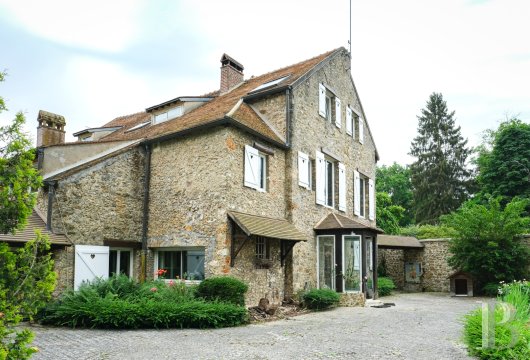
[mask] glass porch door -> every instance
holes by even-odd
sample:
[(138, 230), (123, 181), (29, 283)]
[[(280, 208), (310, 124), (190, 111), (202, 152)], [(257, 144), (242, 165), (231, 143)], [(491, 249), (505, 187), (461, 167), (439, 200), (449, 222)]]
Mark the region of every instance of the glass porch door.
[(318, 236), (317, 239), (318, 263), (318, 287), (322, 289), (324, 288), (331, 289), (335, 290), (335, 249), (334, 244), (335, 240), (334, 236)]
[(361, 266), (362, 262), (361, 253), (361, 236), (357, 235), (344, 235), (343, 238), (343, 288), (345, 292), (357, 292), (361, 291), (362, 277)]

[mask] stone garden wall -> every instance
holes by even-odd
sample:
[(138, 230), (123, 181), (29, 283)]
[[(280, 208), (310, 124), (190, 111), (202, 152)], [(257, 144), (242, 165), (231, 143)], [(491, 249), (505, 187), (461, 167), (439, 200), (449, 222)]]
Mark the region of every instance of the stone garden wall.
[[(419, 291), (449, 292), (449, 276), (456, 271), (450, 267), (447, 262), (450, 255), (449, 250), (449, 239), (427, 239), (419, 241), (425, 246), (421, 249), (378, 249), (378, 260), (381, 265), (382, 261), (386, 264), (387, 276), (393, 279), (396, 285), (397, 289), (414, 292)], [(417, 262), (421, 263), (423, 272), (420, 279), (420, 283), (407, 283), (405, 280), (405, 263), (410, 262)]]

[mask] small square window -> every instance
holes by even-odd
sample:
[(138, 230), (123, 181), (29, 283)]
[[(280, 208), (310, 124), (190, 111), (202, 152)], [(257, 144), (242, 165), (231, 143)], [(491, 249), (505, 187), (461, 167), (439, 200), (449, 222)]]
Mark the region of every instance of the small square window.
[(132, 273), (131, 274), (132, 260), (132, 250), (111, 249), (109, 253), (109, 276), (117, 275), (121, 274), (126, 276), (131, 277)]

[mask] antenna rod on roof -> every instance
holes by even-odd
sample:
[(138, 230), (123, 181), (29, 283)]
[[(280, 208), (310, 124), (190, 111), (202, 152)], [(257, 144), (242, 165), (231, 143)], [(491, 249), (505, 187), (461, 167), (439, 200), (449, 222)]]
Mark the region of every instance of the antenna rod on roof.
[(349, 10), (349, 39), (348, 43), (349, 45), (350, 63), (352, 58), (351, 49), (352, 33), (351, 28), (351, 0), (349, 2), (350, 7)]

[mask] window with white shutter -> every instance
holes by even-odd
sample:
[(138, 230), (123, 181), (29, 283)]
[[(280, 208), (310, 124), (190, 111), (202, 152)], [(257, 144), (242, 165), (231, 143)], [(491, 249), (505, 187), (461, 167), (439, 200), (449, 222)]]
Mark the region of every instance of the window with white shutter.
[(339, 210), (344, 211), (346, 211), (346, 176), (345, 165), (341, 163), (338, 164), (339, 176), (339, 206)]
[(266, 159), (265, 155), (259, 153), (259, 151), (251, 146), (245, 145), (245, 151), (244, 174), (244, 185), (255, 189), (263, 191), (265, 190), (266, 176)]
[(364, 125), (363, 118), (359, 116), (359, 141), (362, 145), (364, 142)]
[(360, 216), (360, 203), (361, 205), (360, 198), (360, 175), (358, 171), (354, 170), (354, 215)]
[(368, 182), (369, 186), (368, 188), (369, 192), (368, 200), (369, 202), (369, 219), (374, 221), (375, 217), (375, 200), (374, 181), (370, 178)]
[(298, 169), (299, 185), (307, 189), (311, 190), (311, 164), (308, 155), (302, 152), (298, 152)]
[(319, 84), (319, 115), (326, 117), (326, 89), (324, 85), (323, 84)]
[(316, 151), (315, 171), (316, 173), (316, 203), (321, 205), (325, 205), (326, 199), (326, 161), (323, 153)]
[(340, 99), (336, 97), (335, 100), (335, 123), (338, 128), (341, 128), (341, 121), (342, 123), (341, 114), (341, 103)]
[(346, 107), (346, 132), (348, 135), (352, 135), (353, 124), (352, 120), (353, 121), (352, 111), (350, 107)]

